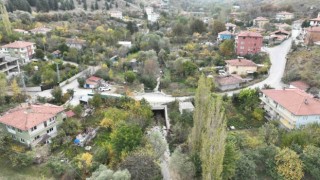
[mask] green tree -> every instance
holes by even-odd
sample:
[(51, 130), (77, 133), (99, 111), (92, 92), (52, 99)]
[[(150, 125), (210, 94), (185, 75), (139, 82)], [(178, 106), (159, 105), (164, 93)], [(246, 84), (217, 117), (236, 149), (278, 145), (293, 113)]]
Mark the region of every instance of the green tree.
[(161, 175), (161, 171), (159, 166), (158, 164), (154, 162), (154, 158), (151, 156), (147, 154), (139, 152), (138, 152), (131, 154), (124, 159), (120, 166), (121, 169), (126, 169), (130, 172), (131, 176), (131, 180), (151, 179), (162, 179)]
[(102, 103), (102, 99), (100, 94), (96, 93), (93, 95), (93, 98), (89, 100), (89, 104), (96, 108), (97, 108), (101, 107)]
[(183, 154), (181, 148), (179, 147), (177, 148), (176, 148), (171, 157), (169, 167), (171, 171), (170, 171), (172, 178), (173, 179), (178, 180), (193, 179), (191, 178), (195, 176), (195, 168), (193, 163), (190, 158), (187, 154)]
[(278, 140), (279, 133), (277, 127), (273, 124), (271, 123), (267, 123), (265, 124), (260, 128), (259, 129), (259, 134), (260, 136), (267, 145), (275, 144), (277, 143), (279, 139)]
[(11, 88), (13, 92), (13, 98), (16, 102), (20, 102), (21, 100), (21, 90), (16, 80), (16, 78), (14, 78), (11, 85)]
[(193, 118), (193, 122), (194, 122), (193, 126), (192, 131), (189, 138), (189, 142), (188, 142), (191, 148), (193, 154), (200, 152), (201, 148), (201, 137), (204, 126), (206, 126), (206, 121), (208, 114), (208, 110), (210, 103), (210, 99), (211, 83), (206, 79), (204, 75), (202, 75), (199, 80), (198, 83), (198, 87), (196, 91), (195, 98), (195, 108)]
[(141, 127), (135, 126), (137, 125), (131, 126), (127, 125), (123, 123), (120, 123), (117, 128), (111, 133), (110, 138), (111, 143), (118, 157), (123, 153), (133, 151), (136, 147), (140, 145), (142, 138), (143, 134), (140, 128)]
[(191, 22), (190, 27), (191, 34), (196, 33), (200, 33), (200, 34), (205, 32), (206, 31), (206, 27), (203, 21), (202, 21), (198, 19), (195, 19)]
[(216, 20), (213, 22), (213, 24), (212, 31), (213, 35), (218, 35), (218, 33), (226, 30), (225, 24), (220, 21)]
[(35, 57), (39, 59), (43, 59), (44, 57), (44, 53), (42, 49), (36, 49), (35, 52)]
[(190, 76), (194, 75), (197, 69), (197, 65), (194, 63), (190, 61), (186, 61), (181, 65), (183, 66), (184, 76), (187, 77), (185, 76)]
[(232, 40), (225, 40), (224, 42), (219, 45), (219, 49), (220, 53), (224, 56), (232, 56), (234, 53), (234, 41)]
[(316, 179), (320, 177), (320, 168), (319, 170), (320, 164), (320, 148), (317, 147), (312, 145), (307, 145), (304, 149), (301, 158), (303, 162), (305, 171), (315, 178)]
[(247, 180), (256, 179), (257, 177), (256, 170), (257, 166), (254, 161), (249, 158), (245, 155), (241, 155), (239, 161), (238, 160), (237, 165), (235, 179), (237, 180), (241, 180), (245, 179)]
[(62, 96), (63, 98), (62, 90), (60, 86), (58, 86), (54, 87), (51, 91), (51, 95), (53, 96), (56, 103), (62, 103)]
[(231, 179), (235, 176), (237, 164), (237, 162), (240, 157), (240, 155), (238, 151), (234, 141), (228, 141), (226, 144), (225, 148), (225, 152), (223, 162), (223, 170), (222, 175), (223, 179)]
[(136, 78), (136, 74), (132, 71), (128, 71), (126, 72), (125, 72), (124, 76), (126, 81), (129, 83), (133, 83)]
[(226, 127), (225, 111), (224, 110), (221, 97), (214, 98), (210, 98), (210, 102), (207, 113), (208, 113), (205, 125), (201, 137), (202, 145), (200, 155), (202, 163), (202, 177), (207, 180), (216, 179), (214, 180), (222, 179), (223, 163), (223, 159), (225, 151)]
[(61, 127), (64, 131), (67, 136), (72, 136), (77, 134), (81, 128), (81, 124), (77, 119), (69, 118), (71, 119), (67, 119), (61, 126)]
[(5, 97), (7, 90), (7, 84), (6, 75), (4, 73), (0, 72), (0, 104), (4, 104), (5, 102)]
[(110, 169), (109, 169), (104, 165), (100, 165), (98, 169), (95, 170), (92, 174), (90, 178), (87, 178), (87, 180), (105, 180), (109, 179), (120, 180), (130, 180), (131, 178), (131, 176), (128, 170), (122, 170), (114, 171)]
[(277, 168), (278, 173), (285, 179), (290, 180), (300, 180), (302, 179), (304, 175), (303, 170), (303, 166), (302, 162), (299, 158), (299, 157), (295, 152), (288, 148), (283, 148), (285, 149), (280, 150), (275, 157)]

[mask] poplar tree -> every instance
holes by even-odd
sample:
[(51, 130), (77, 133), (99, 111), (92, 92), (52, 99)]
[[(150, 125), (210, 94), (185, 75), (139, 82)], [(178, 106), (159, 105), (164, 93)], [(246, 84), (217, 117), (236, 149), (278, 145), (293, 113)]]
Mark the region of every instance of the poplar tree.
[(206, 123), (205, 122), (207, 118), (208, 114), (208, 109), (210, 102), (210, 95), (211, 83), (208, 82), (204, 76), (203, 74), (199, 79), (198, 83), (198, 87), (196, 91), (195, 100), (195, 108), (193, 117), (194, 121), (194, 126), (193, 126), (191, 134), (189, 138), (189, 143), (191, 150), (193, 154), (200, 152), (201, 146), (201, 136), (203, 128), (204, 127)]
[(202, 143), (201, 149), (200, 156), (202, 164), (202, 176), (204, 180), (212, 180), (210, 179), (218, 180), (222, 179), (221, 174), (223, 170), (223, 161), (225, 150), (226, 126), (225, 115), (221, 97), (212, 98), (211, 96), (210, 101), (211, 101), (208, 110), (207, 108), (207, 113), (208, 113), (205, 126), (201, 136), (201, 145)]
[(12, 30), (11, 23), (9, 19), (8, 13), (4, 4), (1, 0), (0, 3), (0, 13), (2, 17), (2, 22), (7, 35), (8, 35), (12, 34)]

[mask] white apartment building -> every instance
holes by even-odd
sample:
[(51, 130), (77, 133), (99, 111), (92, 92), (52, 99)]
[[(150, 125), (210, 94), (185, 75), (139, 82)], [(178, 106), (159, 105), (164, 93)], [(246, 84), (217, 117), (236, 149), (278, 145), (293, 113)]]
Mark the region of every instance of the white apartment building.
[(22, 41), (15, 41), (15, 42), (7, 44), (2, 46), (0, 52), (1, 53), (15, 57), (17, 57), (22, 59), (22, 63), (28, 63), (31, 59), (34, 54), (35, 54), (35, 50), (36, 48), (35, 43)]
[(320, 100), (315, 98), (311, 95), (299, 89), (285, 89), (281, 90), (269, 89), (267, 90), (262, 90), (262, 95), (260, 98), (262, 101), (265, 110), (267, 114), (267, 119), (272, 120), (276, 120), (280, 121), (285, 128), (290, 129), (298, 128), (305, 125), (312, 123), (320, 123)]
[(0, 72), (4, 73), (8, 77), (19, 74), (21, 72), (20, 69), (20, 59), (15, 57), (7, 56), (3, 54), (0, 54)]

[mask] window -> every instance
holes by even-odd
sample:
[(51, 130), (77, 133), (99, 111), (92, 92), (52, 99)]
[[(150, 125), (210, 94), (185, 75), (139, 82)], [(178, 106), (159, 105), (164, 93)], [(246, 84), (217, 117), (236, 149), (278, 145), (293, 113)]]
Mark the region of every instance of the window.
[(49, 133), (53, 131), (53, 128), (49, 128), (51, 129), (47, 130), (47, 133)]
[(11, 136), (13, 137), (11, 138), (16, 139), (16, 136), (14, 135)]
[(25, 142), (25, 140), (21, 138), (20, 140), (21, 142)]
[(38, 136), (37, 136), (33, 139), (36, 140), (40, 138), (39, 134)]
[(16, 130), (20, 133), (22, 133), (22, 130), (18, 129)]
[(44, 124), (45, 127), (47, 127), (47, 121), (45, 121)]
[(31, 131), (33, 131), (37, 129), (37, 126), (35, 126), (31, 128)]
[(52, 117), (52, 119), (51, 117), (49, 121), (51, 122), (55, 120), (55, 117)]

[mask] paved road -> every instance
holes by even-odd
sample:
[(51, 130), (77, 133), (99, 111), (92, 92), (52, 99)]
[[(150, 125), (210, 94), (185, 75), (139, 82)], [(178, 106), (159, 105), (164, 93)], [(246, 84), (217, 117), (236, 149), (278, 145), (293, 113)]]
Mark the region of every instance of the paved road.
[[(283, 88), (284, 85), (282, 81), (282, 78), (284, 74), (286, 63), (286, 57), (289, 52), (291, 48), (292, 41), (299, 35), (300, 31), (298, 30), (293, 30), (292, 33), (292, 37), (285, 41), (281, 44), (277, 46), (270, 48), (264, 48), (264, 52), (265, 51), (269, 54), (270, 58), (270, 60), (272, 64), (269, 71), (269, 75), (268, 78), (263, 81), (248, 87), (249, 88), (253, 89), (254, 88), (262, 88), (265, 84), (269, 85), (274, 88), (279, 89)], [(240, 90), (234, 90), (236, 91), (232, 91), (221, 93), (231, 95), (240, 92)]]

